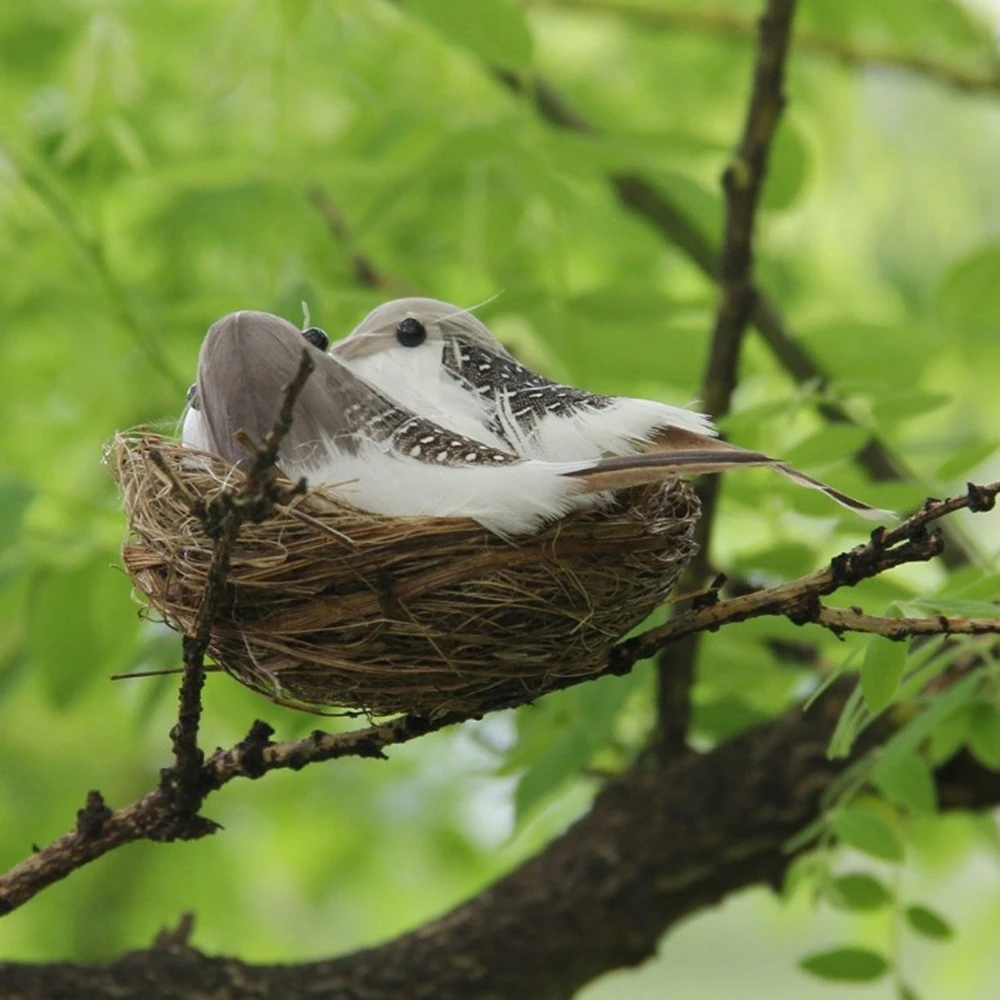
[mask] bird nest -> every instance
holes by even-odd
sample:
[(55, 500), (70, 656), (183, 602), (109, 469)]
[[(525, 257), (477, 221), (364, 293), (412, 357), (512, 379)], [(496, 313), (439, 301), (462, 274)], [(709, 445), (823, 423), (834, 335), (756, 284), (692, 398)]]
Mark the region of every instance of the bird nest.
[[(212, 625), (209, 652), (222, 669), (276, 702), (311, 711), (344, 708), (379, 716), (403, 711), (431, 717), (443, 712), (473, 712), (525, 701), (603, 670), (613, 643), (661, 603), (696, 549), (692, 533), (700, 508), (692, 488), (678, 479), (662, 485), (621, 491), (610, 508), (574, 514), (515, 542), (501, 540), (467, 518), (389, 517), (359, 510), (329, 488), (309, 489), (260, 523), (244, 523), (233, 552), (224, 596)], [(173, 479), (204, 502), (243, 485), (243, 474), (220, 459), (153, 435), (118, 435), (107, 458), (122, 493), (131, 532), (122, 550), (125, 567), (136, 588), (168, 625), (185, 634), (193, 633), (212, 557), (212, 542)], [(171, 473), (157, 466), (156, 453)]]

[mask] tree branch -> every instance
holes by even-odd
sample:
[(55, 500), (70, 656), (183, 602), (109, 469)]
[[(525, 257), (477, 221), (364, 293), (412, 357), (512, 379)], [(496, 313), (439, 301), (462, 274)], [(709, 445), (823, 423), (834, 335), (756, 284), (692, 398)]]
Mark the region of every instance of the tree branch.
[(306, 190), (307, 197), (323, 219), (334, 241), (346, 250), (355, 280), (360, 286), (374, 289), (400, 297), (416, 294), (413, 289), (403, 282), (379, 268), (371, 258), (356, 248), (354, 240), (341, 210), (321, 185), (313, 185)]
[(206, 821), (196, 816), (206, 793), (201, 778), (204, 756), (197, 744), (201, 710), (201, 694), (205, 677), (204, 657), (211, 641), (212, 626), (226, 590), (232, 552), (245, 519), (261, 520), (269, 516), (276, 503), (282, 503), (305, 490), (304, 480), (289, 492), (276, 486), (276, 465), (280, 443), (291, 428), (294, 404), (315, 366), (307, 352), (303, 352), (298, 370), (286, 388), (275, 425), (261, 446), (254, 451), (244, 486), (238, 493), (223, 492), (207, 506), (195, 502), (192, 510), (213, 542), (212, 559), (197, 615), (194, 634), (183, 637), (183, 673), (180, 687), (178, 721), (171, 731), (175, 766), (163, 773), (160, 789), (194, 825), (190, 833), (212, 832), (216, 826), (201, 830)]
[[(806, 714), (796, 707), (783, 717), (701, 755), (692, 754), (671, 762), (642, 761), (603, 790), (587, 815), (535, 857), (447, 915), (383, 945), (331, 960), (279, 965), (249, 965), (233, 959), (207, 957), (181, 944), (131, 953), (112, 962), (89, 965), (0, 964), (0, 993), (8, 1000), (46, 1000), (54, 996), (114, 997), (118, 1000), (139, 1000), (198, 995), (224, 1000), (265, 1000), (305, 995), (320, 1000), (506, 1000), (566, 1000), (600, 973), (636, 964), (652, 956), (663, 933), (689, 915), (753, 884), (778, 885), (793, 855), (787, 851), (787, 840), (821, 815), (823, 791), (851, 761), (830, 761), (826, 746), (843, 703), (843, 690), (832, 691)], [(1000, 777), (960, 755), (937, 774), (942, 808), (984, 809), (1000, 802)]]
[[(716, 420), (728, 414), (736, 385), (741, 346), (754, 303), (753, 274), (753, 241), (756, 211), (766, 172), (769, 152), (786, 99), (782, 90), (796, 0), (769, 0), (759, 22), (753, 82), (741, 138), (722, 179), (726, 205), (722, 250), (717, 264), (720, 296), (701, 393), (703, 409)], [(693, 686), (699, 643), (696, 636), (661, 653), (657, 661), (659, 734), (662, 753), (677, 756), (686, 750), (690, 713), (690, 691)], [(695, 532), (699, 552), (681, 579), (682, 591), (701, 587), (706, 581), (719, 486), (719, 477), (709, 477), (698, 484), (703, 511)]]
[(858, 608), (832, 608), (820, 605), (812, 621), (835, 633), (850, 632), (877, 634), (893, 640), (903, 640), (916, 636), (965, 634), (969, 635), (1000, 634), (1000, 618), (988, 619), (975, 619), (940, 616), (922, 618), (873, 616), (864, 613)]
[[(799, 625), (810, 623), (824, 625), (834, 631), (845, 630), (848, 613), (828, 609), (825, 622), (821, 598), (904, 564), (928, 560), (942, 553), (943, 539), (940, 531), (928, 532), (928, 525), (957, 510), (989, 511), (1000, 491), (1000, 481), (986, 486), (969, 485), (967, 493), (944, 500), (930, 500), (917, 512), (890, 530), (876, 529), (868, 542), (837, 556), (824, 568), (790, 582), (682, 612), (664, 624), (618, 644), (613, 650), (613, 658), (620, 658), (622, 666), (652, 656), (663, 646), (696, 632), (714, 631), (723, 626), (755, 617), (780, 615)], [(981, 633), (993, 631), (994, 620), (990, 619), (955, 627), (954, 632)], [(893, 619), (896, 623), (913, 622), (915, 631), (908, 634), (927, 634), (926, 619), (902, 619)], [(943, 617), (932, 619), (938, 623), (937, 633), (947, 634), (951, 619)], [(869, 619), (872, 628), (859, 627), (857, 631), (878, 631), (878, 619)], [(854, 619), (862, 627), (866, 620), (864, 615)], [(892, 638), (904, 638), (902, 632)]]
[[(983, 72), (973, 71), (911, 53), (880, 47), (856, 44), (834, 36), (800, 29), (795, 36), (796, 49), (831, 58), (847, 66), (856, 68), (879, 67), (913, 73), (964, 92), (1000, 92), (1000, 69)], [(595, 0), (527, 0), (527, 6), (553, 7), (618, 16), (645, 29), (675, 32), (691, 32), (742, 41), (752, 41), (755, 36), (753, 20), (724, 11), (705, 11), (696, 9), (672, 10), (645, 5)]]

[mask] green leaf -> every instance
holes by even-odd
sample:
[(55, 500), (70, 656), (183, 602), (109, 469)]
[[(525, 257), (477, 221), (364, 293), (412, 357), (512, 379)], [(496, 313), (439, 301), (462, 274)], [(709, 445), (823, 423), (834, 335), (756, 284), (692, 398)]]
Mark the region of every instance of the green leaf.
[(778, 129), (769, 158), (762, 201), (762, 205), (766, 210), (777, 211), (786, 210), (794, 205), (805, 188), (810, 166), (810, 151), (801, 132), (790, 118), (785, 118)]
[(891, 704), (896, 693), (903, 675), (908, 650), (906, 641), (893, 641), (876, 634), (868, 640), (860, 669), (861, 689), (867, 706), (873, 714), (877, 714)]
[(936, 940), (950, 940), (954, 935), (953, 928), (944, 918), (927, 907), (920, 905), (910, 905), (905, 912), (906, 920), (912, 929), (925, 937)]
[(789, 464), (800, 468), (807, 467), (823, 467), (848, 458), (860, 449), (867, 441), (870, 435), (864, 428), (847, 424), (835, 424), (814, 433), (787, 451), (782, 457)]
[(35, 496), (36, 492), (32, 486), (14, 479), (2, 478), (0, 482), (0, 554), (13, 545), (18, 535), (24, 513)]
[(733, 575), (744, 575), (755, 572), (770, 572), (786, 578), (802, 575), (816, 566), (816, 554), (815, 549), (800, 542), (786, 541), (773, 544), (741, 554), (731, 562), (731, 566)]
[(994, 769), (1000, 769), (1000, 712), (995, 705), (984, 701), (980, 701), (969, 707), (967, 722), (967, 741), (972, 754), (985, 766)]
[(517, 784), (514, 799), (516, 821), (518, 825), (543, 802), (579, 772), (588, 763), (594, 752), (580, 730), (572, 730), (561, 735), (543, 756), (524, 772)]
[(880, 425), (892, 424), (925, 415), (954, 401), (954, 396), (915, 389), (903, 389), (895, 392), (884, 392), (880, 393), (873, 407), (873, 416)]
[(138, 134), (124, 116), (116, 115), (109, 118), (106, 124), (106, 131), (124, 161), (134, 169), (140, 169), (149, 165), (149, 157)]
[(937, 479), (947, 481), (967, 473), (983, 463), (1000, 448), (1000, 442), (992, 439), (985, 441), (976, 441), (954, 450), (950, 457), (938, 467), (934, 474)]
[(1000, 616), (1000, 604), (989, 601), (967, 600), (952, 598), (917, 598), (905, 602), (908, 608), (912, 608), (919, 613), (931, 612), (953, 616), (982, 617), (995, 617)]
[(854, 808), (847, 808), (839, 811), (834, 815), (831, 826), (836, 837), (844, 844), (876, 858), (893, 862), (901, 862), (904, 858), (904, 847), (897, 835), (886, 822), (869, 812)]
[[(791, 862), (786, 869), (782, 890), (783, 899), (789, 900), (802, 890), (808, 890), (811, 897), (815, 894), (812, 891), (817, 884), (829, 884), (829, 852), (823, 851), (799, 853)], [(787, 849), (791, 852), (796, 849), (786, 845)]]
[(882, 365), (891, 366), (892, 375), (883, 377), (883, 383), (890, 386), (908, 386), (917, 385), (928, 362), (923, 350), (921, 330), (910, 323), (897, 326), (864, 323), (848, 319), (840, 319), (817, 327), (803, 326), (800, 332), (821, 365), (836, 379), (857, 377), (859, 373), (870, 373), (883, 370)]
[(488, 64), (512, 70), (524, 70), (530, 65), (532, 56), (532, 39), (523, 13), (508, 0), (477, 0), (471, 3), (463, 3), (452, 0), (407, 0), (408, 9), (451, 41), (469, 50)]
[(40, 578), (33, 591), (27, 618), (27, 634), (35, 665), (41, 671), (44, 688), (53, 705), (66, 708), (96, 679), (105, 679), (132, 655), (132, 644), (139, 622), (127, 577), (110, 567), (108, 558), (99, 556), (75, 568), (51, 570)]
[(875, 952), (861, 948), (846, 947), (814, 954), (801, 960), (800, 967), (805, 971), (821, 979), (842, 982), (874, 982), (881, 978), (890, 967), (884, 957)]
[(709, 137), (694, 133), (666, 128), (647, 134), (615, 130), (598, 133), (579, 133), (563, 131), (550, 131), (540, 136), (546, 151), (560, 171), (587, 176), (602, 175), (610, 171), (645, 170), (662, 170), (666, 165), (682, 169), (695, 157), (726, 154), (729, 148)]
[(957, 330), (994, 338), (1000, 321), (1000, 243), (993, 243), (981, 248), (959, 261), (945, 276), (938, 290), (937, 305), (939, 314)]
[(853, 873), (835, 878), (830, 888), (829, 899), (834, 905), (848, 910), (867, 911), (877, 910), (887, 905), (892, 899), (892, 895), (882, 882), (869, 874)]
[(37, 667), (41, 670), (44, 687), (53, 704), (65, 708), (93, 680), (100, 667), (100, 649), (87, 600), (93, 576), (93, 566), (86, 565), (75, 570), (49, 572), (36, 586), (28, 617), (28, 636)]
[(623, 677), (608, 677), (576, 688), (573, 693), (574, 719), (595, 752), (606, 746), (613, 733), (615, 722), (630, 695), (636, 689), (641, 676), (635, 672)]
[(931, 813), (937, 810), (937, 790), (930, 767), (918, 753), (913, 753), (906, 755), (895, 755), (877, 762), (872, 773), (873, 781), (890, 801), (915, 813)]
[(898, 1000), (920, 1000), (919, 995), (907, 984), (900, 981), (897, 985), (897, 994)]
[(928, 746), (928, 754), (931, 764), (937, 768), (949, 760), (968, 743), (968, 714), (964, 712), (954, 712), (939, 723), (932, 731)]
[(518, 824), (569, 781), (577, 777), (598, 751), (606, 747), (613, 733), (615, 722), (628, 697), (639, 681), (639, 675), (634, 672), (627, 677), (608, 677), (563, 693), (540, 704), (520, 711), (518, 719), (519, 742), (508, 753), (500, 773), (522, 771), (515, 793), (515, 814)]
[(984, 572), (982, 565), (970, 565), (963, 568), (956, 568), (942, 590), (942, 594), (962, 599), (981, 600), (997, 600), (1000, 596), (1000, 573)]
[(883, 749), (881, 759), (885, 759), (900, 754), (905, 755), (915, 752), (922, 743), (932, 735), (943, 722), (962, 710), (974, 697), (981, 684), (980, 678), (973, 673), (962, 679), (944, 694), (936, 696), (928, 702), (927, 708), (909, 722), (893, 736)]

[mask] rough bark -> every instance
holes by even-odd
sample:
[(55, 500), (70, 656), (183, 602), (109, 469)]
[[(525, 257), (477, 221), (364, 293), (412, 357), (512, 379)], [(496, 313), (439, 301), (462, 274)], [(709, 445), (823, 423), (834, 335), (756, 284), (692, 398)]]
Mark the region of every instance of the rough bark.
[[(99, 964), (0, 965), (0, 995), (9, 1000), (55, 1000), (84, 997), (147, 1000), (162, 998), (309, 998), (333, 1000), (564, 1000), (603, 972), (640, 963), (652, 955), (662, 934), (682, 919), (747, 886), (779, 883), (788, 863), (787, 840), (818, 816), (823, 790), (846, 763), (827, 759), (826, 744), (842, 703), (841, 693), (832, 693), (806, 714), (798, 709), (704, 755), (691, 754), (668, 763), (651, 753), (599, 795), (591, 811), (546, 849), (478, 896), (441, 918), (381, 946), (331, 960), (288, 965), (251, 965), (231, 958), (206, 956), (176, 941)], [(960, 756), (939, 774), (940, 799), (946, 808), (981, 808), (1000, 802), (1000, 777)]]

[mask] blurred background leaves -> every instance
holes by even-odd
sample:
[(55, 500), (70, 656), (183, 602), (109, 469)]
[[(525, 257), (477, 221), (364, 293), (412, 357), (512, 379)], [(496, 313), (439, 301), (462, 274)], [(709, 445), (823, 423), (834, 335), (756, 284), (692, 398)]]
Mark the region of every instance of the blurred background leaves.
[[(117, 806), (151, 786), (166, 758), (174, 688), (171, 679), (108, 682), (109, 673), (175, 666), (179, 643), (158, 624), (141, 621), (116, 561), (124, 525), (100, 454), (115, 428), (175, 425), (206, 326), (232, 308), (264, 308), (344, 334), (378, 301), (408, 289), (470, 305), (493, 297), (480, 314), (529, 362), (592, 389), (690, 403), (700, 381), (714, 304), (712, 285), (684, 253), (616, 201), (606, 174), (639, 171), (675, 200), (714, 243), (722, 217), (718, 177), (743, 118), (758, 4), (742, 0), (529, 0), (370, 2), (366, 0), (220, 0), (216, 3), (57, 0), (0, 7), (0, 701), (0, 862), (5, 867), (66, 829), (92, 786)], [(760, 225), (759, 277), (831, 382), (796, 387), (752, 336), (728, 432), (740, 443), (777, 452), (876, 503), (898, 508), (995, 473), (1000, 400), (1000, 78), (995, 41), (1000, 12), (985, 0), (803, 0), (789, 81), (790, 109), (778, 137)], [(482, 887), (583, 811), (602, 774), (629, 761), (652, 727), (652, 674), (646, 669), (548, 698), (537, 706), (393, 750), (390, 764), (353, 760), (226, 787), (207, 810), (226, 830), (210, 840), (177, 846), (134, 845), (76, 874), (0, 924), (0, 947), (7, 958), (97, 958), (147, 944), (157, 929), (194, 909), (197, 945), (261, 961), (327, 954), (375, 941), (419, 923)], [(997, 832), (985, 821), (929, 815), (925, 774), (911, 764), (883, 765), (882, 793), (906, 814), (887, 834), (907, 849), (903, 866), (881, 856), (861, 878), (885, 877), (894, 908), (866, 883), (839, 882), (838, 910), (751, 892), (670, 935), (663, 963), (612, 977), (588, 997), (695, 996), (839, 996), (794, 968), (804, 951), (827, 956), (847, 939), (894, 953), (894, 912), (922, 937), (957, 935), (947, 946), (906, 943), (905, 973), (924, 996), (977, 997), (998, 971), (989, 942), (1000, 924)], [(695, 697), (696, 738), (705, 747), (782, 710), (816, 683), (816, 665), (868, 669), (870, 708), (902, 695), (870, 685), (886, 650), (761, 619), (704, 642)], [(727, 480), (712, 561), (757, 583), (804, 573), (859, 536), (863, 527), (763, 472)], [(859, 596), (874, 612), (913, 598), (990, 602), (999, 588), (988, 567), (1000, 537), (995, 517), (965, 525), (975, 560), (949, 579), (942, 567), (920, 567), (865, 584)], [(289, 737), (316, 725), (210, 676), (204, 741), (210, 747), (239, 739), (258, 715)], [(966, 743), (993, 766), (1000, 759), (996, 694), (987, 684), (942, 712), (941, 756)], [(900, 455), (914, 482), (872, 485), (850, 460), (865, 434), (821, 421), (814, 403), (833, 398)], [(550, 82), (596, 130), (576, 135), (544, 125), (531, 103), (538, 78)], [(359, 283), (351, 254), (374, 261), (386, 287)], [(890, 821), (869, 812), (838, 812), (830, 823), (866, 827)], [(524, 93), (503, 88), (489, 66), (518, 74)], [(808, 638), (809, 659), (780, 655)], [(810, 883), (835, 878), (839, 854)], [(868, 996), (896, 995), (884, 976)], [(931, 892), (950, 912), (926, 908)]]

